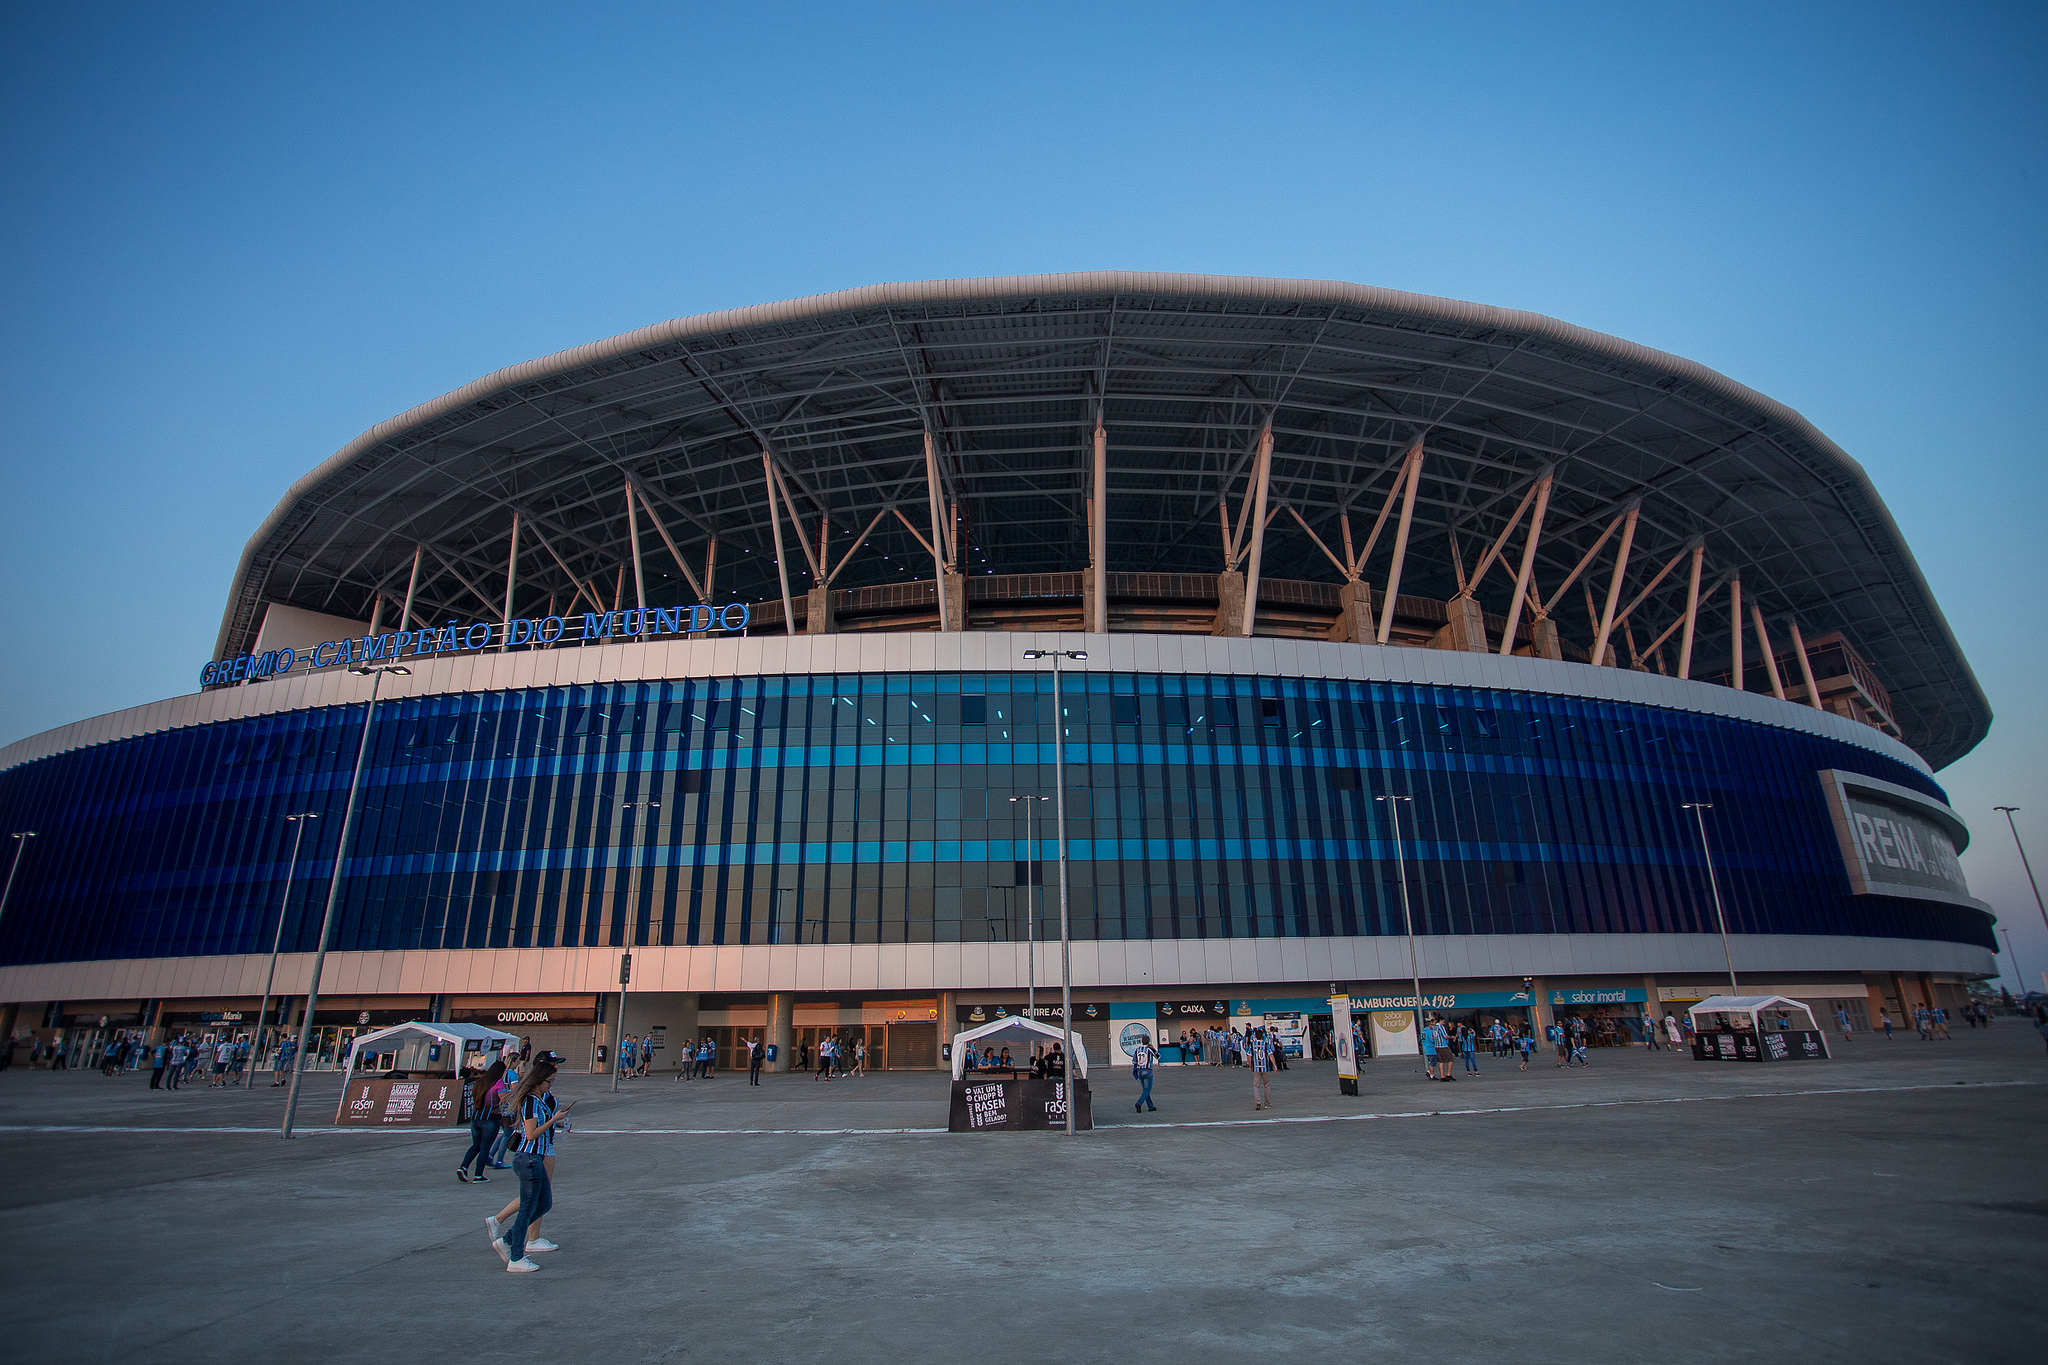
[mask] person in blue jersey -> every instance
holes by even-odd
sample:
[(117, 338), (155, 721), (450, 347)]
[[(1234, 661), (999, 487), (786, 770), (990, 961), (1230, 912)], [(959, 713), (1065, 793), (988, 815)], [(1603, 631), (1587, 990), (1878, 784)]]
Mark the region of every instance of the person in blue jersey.
[(1264, 1028), (1256, 1028), (1251, 1031), (1244, 1044), (1246, 1063), (1251, 1068), (1254, 1105), (1255, 1111), (1272, 1107), (1270, 1078), (1273, 1067), (1273, 1041)]
[(521, 1131), (513, 1164), (521, 1186), (516, 1216), (509, 1228), (501, 1228), (498, 1218), (486, 1219), (492, 1245), (511, 1273), (529, 1273), (540, 1269), (529, 1253), (558, 1251), (559, 1245), (535, 1234), (540, 1222), (553, 1208), (550, 1165), (558, 1129), (565, 1127), (574, 1104), (558, 1107), (551, 1089), (556, 1070), (551, 1061), (537, 1061), (512, 1098)]
[(1479, 1074), (1476, 1059), (1477, 1031), (1469, 1025), (1461, 1026), (1460, 1049), (1465, 1072), (1474, 1075)]
[(1158, 1055), (1148, 1037), (1140, 1040), (1133, 1053), (1133, 1076), (1140, 1086), (1140, 1092), (1134, 1108), (1140, 1112), (1157, 1111), (1151, 1097), (1154, 1078), (1154, 1070)]

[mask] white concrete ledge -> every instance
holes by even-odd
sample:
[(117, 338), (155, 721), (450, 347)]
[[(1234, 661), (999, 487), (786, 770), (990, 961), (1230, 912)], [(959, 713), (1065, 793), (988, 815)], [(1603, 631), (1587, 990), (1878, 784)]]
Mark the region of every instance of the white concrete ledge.
[[(1631, 703), (1739, 720), (1822, 737), (1884, 755), (1924, 773), (1932, 770), (1909, 746), (1867, 726), (1809, 706), (1712, 684), (1614, 668), (1539, 659), (1411, 648), (1258, 638), (1249, 640), (1188, 635), (972, 632), (924, 633), (675, 640), (406, 661), (410, 677), (387, 677), (379, 696), (390, 699), (608, 682), (798, 674), (1032, 671), (1018, 656), (1029, 647), (1083, 649), (1091, 656), (1071, 671), (1271, 676), (1485, 688)], [(366, 700), (371, 681), (337, 669), (182, 696), (100, 716), (31, 736), (0, 749), (0, 771), (68, 751), (162, 731)]]

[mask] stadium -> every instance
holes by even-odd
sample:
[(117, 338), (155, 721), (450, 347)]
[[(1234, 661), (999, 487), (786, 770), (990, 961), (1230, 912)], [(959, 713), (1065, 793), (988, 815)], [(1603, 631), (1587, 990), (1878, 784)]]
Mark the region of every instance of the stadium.
[(877, 1066), (933, 1067), (956, 1029), (1010, 1011), (1057, 1018), (1064, 899), (1076, 1024), (1093, 1055), (1114, 1058), (1139, 1033), (1259, 1017), (1311, 1034), (1345, 990), (1370, 1014), (1374, 1051), (1411, 1051), (1414, 990), (1443, 1013), (1588, 1014), (1612, 1031), (1730, 983), (1894, 1021), (1994, 972), (1993, 919), (1956, 866), (1969, 837), (1934, 775), (1984, 738), (1991, 711), (1894, 521), (1859, 464), (1793, 410), (1690, 361), (1533, 314), (1335, 282), (1109, 272), (885, 285), (672, 321), (502, 370), (373, 427), (293, 484), (246, 544), (193, 692), (30, 737), (1, 750), (0, 1032), (89, 1043), (107, 1029), (252, 1032), (297, 1025), (329, 919), (310, 1057), (327, 1066), (359, 1029), (419, 1017), (503, 1024), (586, 1065), (603, 1066), (627, 953), (624, 1027), (663, 1040), (770, 1041), (784, 1066), (826, 1033), (860, 1038)]

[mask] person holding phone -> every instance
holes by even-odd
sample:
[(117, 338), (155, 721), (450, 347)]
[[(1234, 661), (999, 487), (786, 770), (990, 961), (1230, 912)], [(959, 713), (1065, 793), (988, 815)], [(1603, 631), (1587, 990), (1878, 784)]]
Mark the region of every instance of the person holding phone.
[(501, 1228), (502, 1215), (485, 1220), (493, 1247), (512, 1273), (531, 1273), (541, 1267), (530, 1259), (530, 1252), (549, 1252), (560, 1249), (557, 1244), (536, 1235), (539, 1223), (552, 1209), (551, 1168), (556, 1130), (566, 1125), (575, 1102), (559, 1108), (551, 1091), (557, 1068), (551, 1060), (538, 1060), (513, 1093), (512, 1109), (520, 1130), (513, 1165), (521, 1187), (514, 1220), (508, 1229)]

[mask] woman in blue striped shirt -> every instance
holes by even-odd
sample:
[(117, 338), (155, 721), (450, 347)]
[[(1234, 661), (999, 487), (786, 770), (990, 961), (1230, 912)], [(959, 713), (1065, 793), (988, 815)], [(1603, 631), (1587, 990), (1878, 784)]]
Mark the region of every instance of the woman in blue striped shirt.
[(501, 1231), (495, 1218), (487, 1220), (493, 1246), (512, 1273), (526, 1273), (540, 1269), (528, 1253), (558, 1250), (557, 1244), (532, 1234), (553, 1206), (549, 1167), (554, 1149), (555, 1130), (566, 1122), (574, 1103), (559, 1109), (550, 1089), (557, 1069), (551, 1061), (539, 1060), (514, 1093), (511, 1107), (520, 1129), (513, 1165), (521, 1187), (517, 1214), (509, 1228)]

